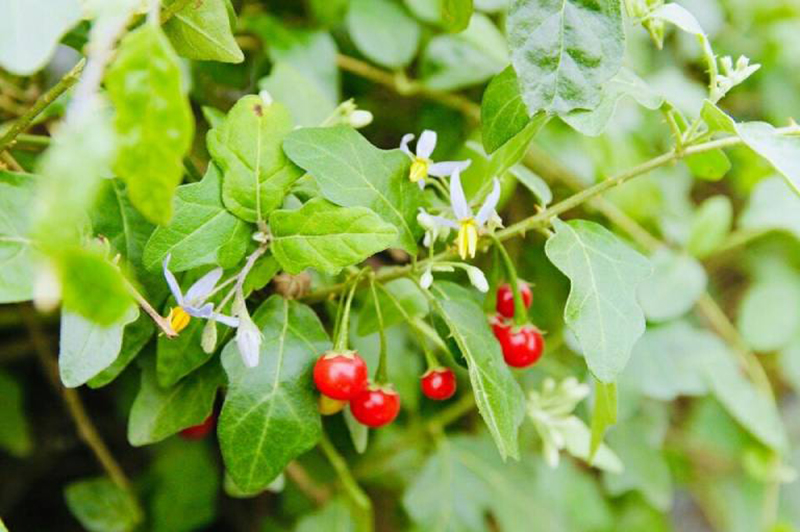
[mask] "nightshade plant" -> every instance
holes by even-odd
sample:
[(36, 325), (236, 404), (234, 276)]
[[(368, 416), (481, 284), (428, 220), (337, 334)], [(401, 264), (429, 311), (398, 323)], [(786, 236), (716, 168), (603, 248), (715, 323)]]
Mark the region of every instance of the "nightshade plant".
[(800, 531), (800, 490), (796, 484), (800, 350), (800, 129), (791, 117), (800, 111), (795, 35), (800, 15), (791, 0), (674, 2), (654, 0), (4, 0), (0, 5), (0, 405), (0, 530), (182, 531), (211, 530), (639, 531), (643, 530)]

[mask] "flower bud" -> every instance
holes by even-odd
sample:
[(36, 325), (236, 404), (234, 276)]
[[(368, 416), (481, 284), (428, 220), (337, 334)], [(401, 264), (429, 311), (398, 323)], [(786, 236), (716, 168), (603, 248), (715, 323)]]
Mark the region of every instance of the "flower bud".
[(61, 284), (53, 267), (50, 263), (43, 263), (38, 270), (35, 279), (33, 289), (33, 300), (35, 308), (40, 312), (46, 313), (51, 312), (56, 309), (61, 300)]
[(473, 266), (465, 265), (465, 269), (468, 275), (470, 281), (473, 286), (479, 291), (484, 293), (488, 292), (489, 288), (488, 282), (483, 272), (478, 268)]
[(202, 333), (201, 340), (201, 347), (205, 353), (210, 354), (215, 350), (217, 342), (217, 330), (216, 321), (212, 320), (207, 320)]
[(266, 90), (262, 90), (259, 92), (259, 96), (262, 100), (264, 104), (264, 105), (268, 106), (272, 104), (274, 100), (270, 93)]
[(431, 269), (426, 269), (423, 273), (420, 278), (420, 285), (425, 289), (429, 289), (433, 282), (433, 277)]
[(370, 111), (364, 110), (356, 109), (349, 115), (348, 122), (351, 126), (358, 129), (366, 126), (372, 123), (373, 119), (373, 115)]
[(258, 366), (259, 362), (260, 348), (262, 340), (262, 334), (255, 323), (253, 322), (248, 313), (245, 312), (239, 315), (239, 324), (236, 334), (236, 341), (239, 352), (246, 367), (252, 368)]

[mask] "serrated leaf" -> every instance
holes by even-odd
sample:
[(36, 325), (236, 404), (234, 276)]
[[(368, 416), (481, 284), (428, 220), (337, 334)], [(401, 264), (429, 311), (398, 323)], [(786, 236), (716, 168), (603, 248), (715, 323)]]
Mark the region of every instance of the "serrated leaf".
[(128, 312), (119, 321), (107, 326), (103, 326), (68, 311), (63, 311), (61, 317), (58, 364), (62, 383), (70, 388), (82, 385), (108, 367), (118, 358), (123, 342), (123, 332), (127, 324), (131, 323), (139, 317), (138, 307), (130, 307)]
[(599, 449), (606, 431), (609, 426), (616, 424), (617, 420), (617, 388), (616, 383), (607, 384), (596, 380), (594, 391), (594, 401), (591, 422), (591, 439), (589, 453), (589, 460), (591, 462)]
[(295, 275), (310, 266), (323, 273), (336, 274), (343, 268), (360, 262), (372, 255), (385, 249), (397, 239), (397, 231), (394, 226), (383, 221), (377, 214), (365, 207), (339, 207), (322, 198), (315, 198), (296, 210), (279, 210), (272, 213), (269, 219), (272, 235), (272, 252), (284, 270)]
[(517, 76), (512, 66), (508, 66), (499, 74), (494, 77), (488, 85), (483, 95), (481, 105), (481, 135), (484, 148), (489, 155), (522, 130), (526, 126), (530, 119), (527, 109), (522, 97)]
[(250, 240), (251, 226), (227, 211), (222, 202), (222, 186), (220, 173), (214, 164), (210, 164), (202, 181), (178, 187), (174, 202), (175, 208), (175, 219), (167, 225), (156, 229), (150, 237), (144, 249), (143, 260), (145, 267), (151, 270), (160, 269), (163, 259), (171, 254), (170, 269), (175, 272), (183, 271), (210, 264), (230, 268), (238, 264), (242, 259)]
[[(189, 2), (181, 9), (176, 12), (163, 26), (164, 31), (178, 54), (189, 59), (217, 61), (231, 63), (241, 63), (244, 59), (244, 55), (236, 42), (232, 32), (232, 22), (229, 18), (228, 10), (225, 4), (226, 0), (202, 0), (198, 2)], [(169, 5), (176, 0), (164, 3)]]
[(682, 316), (690, 310), (705, 290), (707, 282), (707, 275), (702, 265), (689, 255), (676, 253), (666, 249), (659, 249), (651, 258), (653, 273), (638, 286), (638, 300), (644, 313), (648, 320), (658, 322), (665, 321)]
[(100, 476), (99, 478), (76, 481), (65, 487), (64, 494), (67, 506), (72, 514), (88, 532), (131, 532), (142, 520), (142, 514), (133, 496), (116, 485), (109, 479)]
[(107, 385), (119, 376), (138, 355), (149, 341), (155, 331), (155, 325), (151, 317), (143, 312), (139, 312), (139, 318), (125, 327), (123, 335), (123, 339), (121, 348), (117, 357), (112, 364), (90, 379), (86, 384), (91, 388), (98, 388)]
[(222, 352), (222, 362), (228, 376), (229, 386), (220, 417), (218, 430), (220, 446), (227, 471), (237, 486), (245, 493), (255, 493), (265, 488), (279, 475), (290, 461), (314, 446), (321, 435), (321, 423), (312, 382), (312, 368), (317, 357), (330, 348), (331, 344), (318, 318), (310, 308), (296, 302), (285, 300), (276, 295), (267, 300), (253, 317), (264, 335), (258, 367), (252, 368), (245, 367), (234, 341), (230, 342)]
[(155, 223), (166, 224), (172, 219), (172, 198), (183, 174), (183, 157), (190, 148), (194, 131), (193, 115), (181, 83), (181, 71), (178, 59), (160, 28), (151, 24), (146, 24), (129, 34), (121, 41), (117, 55), (106, 76), (106, 85), (109, 96), (116, 109), (115, 125), (120, 144), (113, 170), (127, 183), (131, 202), (147, 219)]
[(324, 197), (335, 204), (347, 207), (367, 207), (398, 229), (398, 238), (391, 244), (414, 254), (417, 249), (416, 242), (422, 231), (416, 221), (417, 212), (421, 204), (422, 195), (417, 185), (411, 182), (408, 176), (410, 159), (399, 150), (381, 150), (376, 148), (352, 128), (339, 126), (328, 128), (305, 128), (291, 133), (284, 144), (284, 149), (294, 162), (313, 175)]
[(564, 320), (577, 337), (589, 368), (598, 380), (605, 383), (613, 383), (626, 364), (633, 346), (645, 329), (644, 315), (636, 300), (636, 290), (643, 279), (650, 275), (651, 267), (646, 258), (630, 248), (609, 231), (596, 223), (576, 219), (567, 223), (555, 220), (556, 233), (546, 243), (545, 250), (548, 258), (571, 282), (571, 288), (564, 312)]
[(10, 374), (0, 369), (0, 448), (17, 457), (24, 457), (31, 452), (33, 445), (30, 428), (23, 406), (23, 390), (19, 382)]
[(435, 307), (447, 325), (467, 364), (475, 398), (480, 413), (487, 425), (502, 458), (519, 458), (517, 432), (525, 414), (525, 401), (522, 391), (503, 359), (500, 347), (489, 327), (486, 317), (481, 308), (471, 297), (468, 290), (453, 283), (436, 283), (433, 288)]
[[(385, 289), (391, 293), (392, 298), (381, 289), (377, 290), (380, 308), (384, 327), (388, 328), (400, 323), (405, 323), (407, 318), (414, 318), (423, 317), (429, 313), (429, 307), (428, 300), (412, 280), (404, 278), (391, 281), (385, 284)], [(378, 332), (379, 326), (374, 301), (370, 296), (366, 301), (359, 313), (357, 332), (361, 337)]]
[(563, 0), (559, 1), (515, 0), (509, 11), (507, 23), (508, 42), (511, 49), (511, 61), (519, 77), (523, 98), (531, 115), (543, 110), (562, 115), (576, 108), (593, 109), (599, 105), (604, 84), (614, 76), (620, 68), (624, 52), (624, 36), (620, 4), (619, 0)]
[(796, 136), (779, 135), (775, 128), (769, 124), (762, 122), (747, 122), (736, 124), (736, 131), (745, 144), (769, 162), (780, 174), (793, 189), (795, 193), (800, 194), (800, 138)]
[(387, 0), (351, 0), (346, 22), (349, 34), (359, 51), (372, 61), (389, 68), (397, 68), (407, 65), (413, 58), (416, 52), (421, 33), (419, 24), (405, 12), (402, 6)]
[(57, 2), (51, 2), (47, 0), (6, 0), (0, 7), (0, 66), (15, 75), (28, 76), (43, 68), (54, 53), (61, 38), (69, 29), (80, 21), (82, 14), (79, 0), (61, 0)]
[(733, 209), (730, 199), (722, 194), (705, 199), (695, 213), (690, 226), (686, 246), (687, 251), (694, 256), (702, 259), (714, 253), (724, 242), (730, 232), (733, 216)]
[(224, 381), (224, 376), (217, 360), (211, 361), (172, 386), (162, 387), (158, 383), (154, 361), (150, 358), (142, 363), (141, 384), (132, 406), (128, 422), (128, 441), (135, 446), (148, 445), (162, 440), (186, 428), (200, 424), (211, 415), (217, 391)]
[(281, 146), (286, 136), (293, 128), (289, 111), (281, 103), (273, 102), (268, 105), (258, 96), (249, 95), (242, 98), (231, 109), (222, 125), (209, 131), (207, 139), (209, 152), (222, 171), (223, 180), (222, 197), (224, 205), (235, 215), (247, 221), (265, 220), (269, 213), (281, 205), (292, 184), (303, 174), (284, 154)]
[(37, 178), (32, 175), (0, 171), (0, 244), (0, 303), (12, 303), (31, 299), (33, 295), (33, 252), (32, 242), (29, 237), (30, 225), (30, 213), (36, 188)]
[(459, 32), (464, 30), (468, 25), (473, 12), (473, 0), (440, 0), (440, 8), (442, 21), (446, 30), (450, 32)]

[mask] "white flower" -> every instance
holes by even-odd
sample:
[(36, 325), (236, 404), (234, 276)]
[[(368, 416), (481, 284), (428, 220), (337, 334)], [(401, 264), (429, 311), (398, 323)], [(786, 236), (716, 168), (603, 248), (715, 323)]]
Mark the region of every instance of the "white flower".
[(544, 382), (541, 391), (531, 391), (529, 395), (528, 408), (528, 413), (542, 441), (545, 459), (549, 466), (555, 468), (559, 462), (560, 451), (567, 446), (567, 437), (570, 432), (575, 430), (575, 425), (582, 425), (581, 421), (572, 414), (577, 404), (589, 394), (589, 386), (578, 382), (574, 377), (569, 377), (557, 384), (552, 378), (547, 378)]
[(473, 286), (478, 290), (483, 293), (488, 292), (489, 288), (488, 282), (483, 272), (479, 268), (464, 264), (463, 268), (467, 273), (470, 281)]
[(436, 241), (440, 239), (444, 240), (449, 236), (450, 228), (446, 223), (443, 223), (441, 217), (431, 215), (424, 210), (421, 206), (417, 216), (417, 220), (420, 225), (426, 231), (423, 240), (423, 245), (426, 247), (430, 247), (434, 245)]
[(420, 285), (425, 289), (429, 289), (433, 282), (433, 277), (432, 272), (430, 268), (427, 268), (423, 273), (420, 278)]
[(191, 317), (213, 320), (235, 328), (240, 324), (238, 318), (222, 315), (214, 312), (214, 305), (205, 301), (214, 288), (221, 277), (223, 272), (222, 268), (217, 268), (208, 273), (195, 282), (184, 295), (174, 275), (168, 268), (171, 255), (167, 254), (163, 262), (163, 272), (170, 290), (178, 305), (172, 308), (167, 318), (174, 331), (178, 333), (188, 325)]
[(434, 151), (437, 141), (437, 133), (431, 130), (424, 130), (420, 136), (416, 146), (416, 153), (412, 153), (407, 144), (416, 137), (412, 134), (407, 134), (402, 137), (400, 145), (400, 149), (410, 157), (412, 161), (409, 177), (411, 181), (417, 183), (421, 189), (425, 187), (425, 179), (430, 175), (440, 177), (450, 176), (453, 172), (463, 170), (467, 168), (471, 162), (470, 160), (462, 161), (448, 161), (436, 163), (429, 158)]
[(454, 267), (456, 263), (438, 263), (427, 267), (427, 268), (420, 277), (420, 284), (424, 289), (428, 289), (433, 284), (433, 272), (451, 272), (455, 271)]
[(235, 337), (239, 352), (246, 367), (252, 368), (258, 366), (259, 360), (260, 349), (263, 338), (262, 333), (246, 311), (239, 315), (240, 322)]
[(265, 89), (264, 89), (259, 92), (259, 96), (265, 105), (268, 106), (272, 104), (274, 100), (270, 93)]

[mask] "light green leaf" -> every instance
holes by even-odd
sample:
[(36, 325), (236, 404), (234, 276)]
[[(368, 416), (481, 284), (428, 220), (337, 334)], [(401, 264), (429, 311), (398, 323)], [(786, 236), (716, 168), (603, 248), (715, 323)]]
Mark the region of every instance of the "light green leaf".
[(151, 317), (145, 313), (139, 312), (139, 318), (125, 327), (123, 337), (122, 345), (120, 349), (119, 354), (112, 364), (90, 379), (87, 383), (90, 388), (100, 388), (112, 382), (134, 359), (142, 350), (152, 337), (155, 330), (155, 326)]
[(730, 116), (709, 100), (705, 100), (701, 112), (701, 116), (711, 132), (722, 132), (732, 134), (736, 134), (736, 123)]
[(484, 92), (481, 104), (481, 133), (483, 145), (488, 154), (492, 153), (522, 130), (528, 123), (530, 119), (526, 106), (522, 98), (517, 76), (512, 66), (508, 66), (500, 73), (493, 78)]
[(386, 0), (351, 0), (346, 22), (349, 33), (358, 50), (371, 60), (387, 68), (400, 68), (410, 63), (416, 52), (421, 32), (418, 23), (406, 13), (404, 9), (396, 3)]
[(440, 0), (441, 18), (446, 30), (452, 32), (459, 32), (464, 30), (468, 26), (473, 10), (473, 0)]
[(489, 327), (486, 317), (481, 308), (471, 297), (468, 290), (452, 283), (437, 283), (433, 288), (435, 308), (446, 323), (468, 366), (470, 379), (478, 408), (496, 444), (501, 457), (519, 458), (517, 432), (525, 414), (525, 401), (522, 391), (503, 359), (500, 347)]
[(102, 326), (79, 315), (66, 311), (62, 311), (60, 326), (59, 358), (58, 362), (61, 380), (64, 385), (71, 388), (82, 385), (108, 367), (118, 358), (123, 341), (123, 332), (127, 324), (131, 323), (139, 317), (138, 307), (131, 306), (123, 318), (108, 326)]
[(539, 176), (527, 167), (520, 164), (516, 164), (510, 170), (511, 174), (535, 196), (539, 201), (541, 206), (545, 206), (551, 203), (552, 199), (552, 192), (547, 183)]
[(334, 498), (326, 503), (323, 507), (302, 517), (295, 528), (295, 532), (317, 532), (324, 530), (327, 532), (355, 532), (357, 531), (355, 518), (346, 500), (342, 498)]
[(731, 168), (731, 163), (724, 151), (720, 149), (690, 155), (683, 160), (688, 166), (694, 176), (707, 181), (717, 181), (723, 178)]
[[(236, 42), (232, 32), (233, 21), (229, 20), (229, 13), (225, 4), (226, 0), (203, 0), (199, 2), (189, 2), (164, 24), (164, 31), (178, 54), (189, 59), (218, 61), (232, 63), (241, 63), (244, 59), (244, 55)], [(164, 4), (169, 5), (176, 0)]]
[(273, 67), (269, 75), (259, 81), (259, 89), (266, 90), (277, 101), (285, 105), (289, 109), (296, 124), (303, 127), (319, 126), (334, 112), (335, 105), (329, 97), (312, 79), (288, 62), (278, 62)]
[(599, 449), (606, 431), (609, 426), (616, 424), (617, 420), (617, 387), (616, 383), (607, 384), (596, 380), (594, 390), (594, 402), (591, 421), (591, 440), (589, 454), (590, 463)]
[(770, 177), (758, 183), (751, 194), (747, 205), (739, 218), (739, 227), (742, 229), (758, 231), (765, 230), (783, 230), (793, 235), (796, 239), (800, 239), (800, 197), (781, 179), (777, 177)]
[(733, 215), (733, 208), (728, 196), (718, 195), (707, 198), (696, 211), (690, 227), (686, 245), (687, 252), (701, 259), (713, 254), (724, 242), (730, 231)]
[(28, 76), (43, 68), (50, 59), (63, 35), (82, 18), (80, 0), (61, 0), (54, 2), (47, 0), (5, 0), (0, 6), (0, 66), (15, 75)]
[(515, 165), (523, 158), (529, 147), (533, 139), (538, 133), (549, 121), (549, 117), (542, 112), (532, 118), (522, 130), (511, 138), (492, 154), (487, 169), (486, 174), (488, 178), (487, 183), (491, 182), (491, 178), (495, 176), (501, 176)]
[(22, 174), (0, 171), (0, 233), (0, 303), (11, 303), (32, 299), (34, 272), (32, 243), (29, 238), (30, 216), (37, 180), (33, 175)]
[(675, 25), (683, 31), (696, 36), (706, 38), (706, 34), (695, 17), (688, 10), (678, 3), (671, 2), (660, 6), (649, 14), (649, 18), (660, 19)]
[(255, 222), (260, 219), (265, 220), (269, 213), (280, 206), (289, 189), (302, 173), (284, 154), (281, 146), (286, 136), (292, 129), (291, 117), (286, 107), (276, 102), (267, 105), (257, 96), (248, 95), (240, 99), (229, 112), (223, 125), (208, 132), (208, 148), (214, 160), (222, 170), (223, 180), (222, 197), (224, 204), (232, 213), (246, 221)]
[(516, 0), (509, 10), (507, 28), (512, 64), (519, 77), (522, 95), (531, 115), (543, 110), (563, 114), (577, 108), (595, 109), (600, 103), (604, 86), (620, 69), (624, 52), (624, 34), (619, 0), (569, 0), (543, 2), (538, 0)]
[(272, 252), (284, 269), (291, 274), (296, 274), (310, 266), (323, 273), (336, 274), (343, 268), (360, 262), (372, 255), (385, 249), (397, 239), (397, 231), (394, 226), (383, 221), (377, 214), (365, 207), (339, 207), (322, 198), (315, 198), (296, 210), (275, 210), (269, 218), (272, 235)]
[(367, 448), (369, 440), (369, 427), (358, 422), (353, 415), (349, 405), (347, 405), (342, 413), (352, 442), (355, 449), (359, 454), (363, 454)]
[(652, 275), (641, 283), (638, 290), (638, 301), (648, 320), (658, 322), (665, 321), (682, 316), (692, 308), (699, 297), (704, 293), (707, 282), (707, 275), (702, 265), (696, 260), (688, 255), (676, 253), (666, 249), (659, 249), (651, 258), (653, 269)]
[(186, 428), (200, 424), (211, 415), (217, 391), (224, 381), (224, 376), (217, 360), (211, 361), (198, 370), (187, 376), (172, 386), (162, 388), (158, 383), (154, 361), (150, 357), (142, 364), (141, 385), (132, 406), (128, 422), (128, 441), (135, 446), (148, 445), (162, 440)]
[(218, 469), (216, 457), (206, 441), (188, 441), (173, 438), (159, 447), (152, 466), (153, 490), (149, 503), (153, 532), (190, 532), (208, 526), (213, 522), (216, 515), (217, 498), (220, 490), (220, 473)]
[[(385, 283), (386, 290), (391, 293), (392, 298), (381, 289), (377, 289), (379, 303), (383, 320), (384, 327), (388, 328), (394, 325), (407, 322), (407, 318), (415, 318), (427, 316), (429, 309), (428, 300), (413, 281), (407, 278), (401, 278)], [(359, 313), (357, 332), (361, 337), (378, 332), (379, 326), (373, 298), (369, 297)]]
[(645, 329), (644, 315), (636, 300), (636, 290), (643, 279), (650, 275), (651, 267), (646, 258), (630, 248), (609, 231), (596, 223), (578, 220), (565, 223), (555, 219), (556, 234), (547, 241), (545, 248), (548, 259), (571, 280), (570, 294), (565, 307), (564, 319), (577, 337), (589, 368), (597, 379), (605, 383), (613, 383), (626, 364), (633, 346)]
[(106, 85), (109, 96), (116, 109), (115, 126), (120, 141), (114, 170), (127, 184), (131, 202), (149, 221), (165, 225), (172, 217), (172, 198), (183, 174), (183, 157), (190, 148), (194, 131), (194, 122), (191, 108), (182, 88), (181, 71), (178, 59), (160, 28), (151, 24), (145, 24), (128, 35), (121, 41), (117, 55), (106, 76)]
[(408, 178), (409, 158), (399, 150), (379, 150), (353, 129), (348, 127), (339, 126), (330, 128), (306, 128), (290, 133), (283, 147), (294, 162), (313, 175), (324, 197), (335, 204), (347, 207), (367, 207), (398, 229), (398, 238), (391, 244), (416, 254), (417, 246), (416, 242), (421, 233), (421, 229), (416, 221), (417, 212), (421, 204), (421, 190)]
[(758, 279), (748, 287), (741, 301), (737, 321), (737, 327), (748, 344), (754, 349), (761, 352), (771, 352), (786, 346), (800, 330), (800, 279), (795, 272), (787, 267), (781, 267)]
[(579, 418), (575, 416), (569, 416), (564, 422), (560, 423), (559, 431), (564, 440), (566, 450), (571, 455), (585, 461), (593, 467), (604, 471), (619, 472), (624, 469), (623, 464), (615, 453), (603, 442), (599, 441), (596, 449), (592, 451), (592, 430)]
[(133, 496), (116, 485), (109, 479), (101, 477), (93, 479), (82, 480), (71, 483), (65, 488), (64, 493), (67, 506), (71, 512), (86, 530), (90, 532), (131, 532), (142, 520), (142, 514)]
[(18, 381), (10, 374), (0, 369), (0, 447), (14, 456), (23, 457), (31, 452), (33, 445), (30, 428), (24, 409), (22, 388)]
[(222, 187), (219, 171), (214, 164), (210, 164), (205, 176), (201, 182), (179, 186), (174, 200), (175, 210), (174, 220), (167, 225), (156, 229), (150, 237), (144, 249), (143, 260), (145, 267), (151, 270), (161, 269), (162, 259), (171, 254), (170, 269), (176, 272), (195, 268), (199, 266), (213, 264), (227, 269), (236, 265), (243, 259), (252, 229), (250, 225), (225, 210), (221, 199)]
[(772, 125), (762, 122), (749, 122), (736, 124), (737, 132), (745, 144), (769, 162), (780, 174), (793, 189), (796, 193), (800, 194), (800, 137), (780, 135)]
[(320, 437), (321, 424), (312, 382), (312, 369), (316, 358), (332, 346), (314, 311), (304, 305), (272, 295), (256, 313), (254, 319), (264, 334), (258, 367), (245, 368), (235, 342), (229, 342), (222, 354), (222, 362), (229, 379), (229, 387), (220, 417), (218, 431), (221, 449), (226, 468), (236, 485), (245, 493), (255, 493), (265, 488), (279, 475), (290, 461), (314, 446)]

